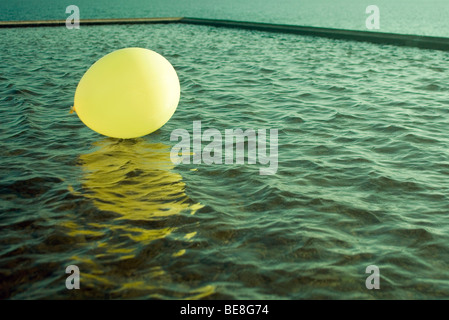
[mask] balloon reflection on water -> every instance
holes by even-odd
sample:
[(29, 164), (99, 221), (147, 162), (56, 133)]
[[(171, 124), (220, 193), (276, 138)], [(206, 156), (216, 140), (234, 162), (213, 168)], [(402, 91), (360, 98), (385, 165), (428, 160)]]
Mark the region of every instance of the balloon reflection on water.
[[(75, 195), (87, 198), (97, 210), (91, 214), (84, 213), (65, 222), (63, 226), (68, 229), (67, 235), (86, 240), (80, 244), (79, 254), (70, 257), (74, 264), (82, 264), (86, 272), (81, 271), (83, 286), (104, 286), (104, 290), (111, 290), (119, 295), (122, 290), (146, 290), (153, 291), (171, 281), (170, 276), (165, 270), (161, 262), (168, 258), (162, 258), (157, 264), (154, 258), (162, 255), (174, 260), (185, 254), (186, 249), (160, 240), (168, 237), (183, 238), (176, 243), (190, 242), (197, 232), (193, 229), (183, 234), (176, 233), (179, 216), (193, 214), (203, 206), (191, 200), (185, 193), (185, 185), (180, 174), (173, 171), (174, 166), (170, 160), (170, 148), (162, 143), (150, 143), (143, 139), (121, 140), (107, 138), (95, 144), (92, 152), (80, 156), (78, 162), (83, 171), (81, 192), (72, 191)], [(212, 286), (196, 287), (188, 293), (189, 297), (201, 297), (213, 292)]]

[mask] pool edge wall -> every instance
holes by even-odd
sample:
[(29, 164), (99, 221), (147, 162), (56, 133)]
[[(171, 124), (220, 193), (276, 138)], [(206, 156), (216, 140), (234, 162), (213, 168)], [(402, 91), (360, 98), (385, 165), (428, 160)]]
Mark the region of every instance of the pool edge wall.
[[(354, 41), (401, 46), (414, 47), (426, 49), (449, 51), (449, 38), (428, 36), (412, 35), (353, 30), (327, 28), (277, 24), (228, 20), (223, 20), (207, 19), (184, 17), (165, 17), (161, 18), (103, 19), (92, 19), (80, 20), (80, 26), (85, 25), (141, 24), (170, 23), (176, 23), (202, 25), (217, 27), (235, 28), (268, 32), (298, 34), (297, 35), (323, 37), (333, 39)], [(66, 25), (66, 20), (43, 20), (41, 21), (0, 21), (0, 28), (41, 27), (62, 27)]]

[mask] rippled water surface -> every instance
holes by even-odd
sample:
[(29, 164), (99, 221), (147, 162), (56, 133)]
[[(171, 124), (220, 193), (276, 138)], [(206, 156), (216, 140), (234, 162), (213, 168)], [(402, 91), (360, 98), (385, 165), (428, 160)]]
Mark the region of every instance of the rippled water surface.
[[(1, 56), (0, 73), (0, 262), (0, 298), (165, 298), (298, 299), (309, 298), (353, 299), (449, 298), (449, 131), (449, 53), (443, 52), (239, 30), (185, 25), (88, 26), (72, 32), (64, 28), (0, 29)], [(121, 140), (103, 137), (87, 128), (70, 109), (78, 80), (93, 62), (115, 49), (134, 46), (148, 48), (163, 54), (177, 70), (182, 88), (180, 104), (172, 119), (158, 131), (141, 139)], [(179, 128), (192, 132), (192, 121), (201, 121), (204, 129), (279, 129), (279, 163), (276, 175), (259, 175), (261, 164), (241, 165), (172, 164), (170, 133)], [(80, 267), (82, 290), (65, 289), (65, 267), (72, 263)], [(381, 290), (367, 290), (365, 268), (373, 263), (381, 269)]]

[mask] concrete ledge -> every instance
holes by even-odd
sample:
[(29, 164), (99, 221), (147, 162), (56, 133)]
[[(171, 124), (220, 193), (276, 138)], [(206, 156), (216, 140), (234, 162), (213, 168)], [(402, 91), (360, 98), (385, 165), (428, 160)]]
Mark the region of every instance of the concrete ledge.
[[(401, 34), (385, 33), (370, 31), (362, 31), (302, 26), (249, 22), (239, 21), (206, 19), (182, 17), (170, 17), (166, 18), (152, 18), (108, 19), (86, 19), (80, 21), (80, 25), (101, 25), (124, 24), (142, 24), (165, 23), (178, 23), (202, 25), (217, 27), (236, 28), (269, 32), (286, 33), (290, 33), (307, 36), (314, 36), (353, 41), (372, 42), (370, 43), (395, 45), (449, 51), (449, 38)], [(46, 21), (0, 21), (0, 28), (37, 27), (46, 27), (65, 26), (65, 20), (48, 20)]]
[(236, 28), (265, 31), (266, 32), (290, 33), (308, 36), (314, 36), (346, 40), (368, 42), (380, 44), (385, 44), (414, 47), (439, 50), (445, 50), (449, 51), (449, 38), (398, 34), (369, 31), (363, 31), (327, 28), (290, 25), (259, 23), (236, 21), (189, 18), (183, 18), (178, 22), (182, 23), (204, 25), (219, 27)]
[[(80, 20), (80, 26), (85, 25), (103, 25), (126, 24), (142, 24), (165, 23), (174, 23), (178, 22), (183, 18), (179, 17), (166, 17), (164, 18), (139, 18), (107, 19), (88, 19)], [(65, 26), (66, 20), (44, 20), (40, 21), (0, 21), (0, 28), (8, 28), (31, 27), (56, 27)]]

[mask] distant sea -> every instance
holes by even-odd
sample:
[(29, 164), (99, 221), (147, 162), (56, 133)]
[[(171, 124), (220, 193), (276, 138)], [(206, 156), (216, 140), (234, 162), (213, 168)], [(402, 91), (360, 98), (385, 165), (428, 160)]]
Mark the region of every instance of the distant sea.
[(68, 16), (65, 12), (65, 8), (72, 3), (80, 8), (81, 18), (121, 18), (182, 16), (203, 18), (226, 19), (261, 22), (363, 30), (366, 30), (365, 21), (368, 15), (364, 12), (368, 5), (377, 5), (380, 10), (381, 23), (379, 31), (407, 34), (427, 35), (449, 37), (449, 0), (338, 0), (285, 0), (278, 2), (270, 0), (255, 0), (251, 1), (229, 0), (132, 0), (125, 1), (113, 0), (90, 1), (86, 0), (67, 1), (52, 0), (32, 0), (28, 1), (0, 1), (0, 20), (28, 20), (51, 19), (64, 19)]

